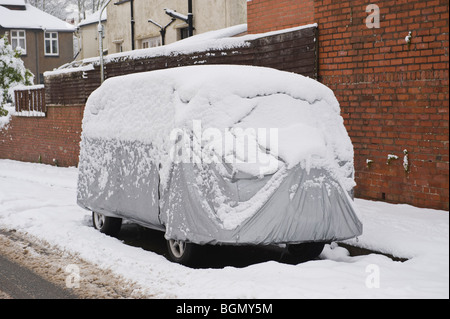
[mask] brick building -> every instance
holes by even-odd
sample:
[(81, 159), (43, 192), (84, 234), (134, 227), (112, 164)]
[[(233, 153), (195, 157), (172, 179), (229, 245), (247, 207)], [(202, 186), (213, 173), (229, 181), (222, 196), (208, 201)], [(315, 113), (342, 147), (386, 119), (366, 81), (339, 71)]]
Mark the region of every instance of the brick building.
[(43, 73), (58, 67), (73, 60), (73, 34), (75, 27), (59, 19), (36, 8), (22, 0), (0, 0), (0, 36), (7, 35), (9, 43), (12, 45), (13, 49), (20, 47), (23, 53), (21, 57), (24, 62), (26, 68), (30, 70), (34, 75), (34, 82), (37, 84), (43, 84), (44, 80)]
[(310, 23), (318, 23), (318, 79), (334, 91), (340, 103), (345, 123), (354, 144), (357, 188), (356, 195), (361, 197), (449, 210), (449, 17), (449, 3), (445, 0), (399, 0), (382, 0), (370, 2), (357, 0), (251, 0), (248, 3), (248, 33), (257, 33), (282, 29)]

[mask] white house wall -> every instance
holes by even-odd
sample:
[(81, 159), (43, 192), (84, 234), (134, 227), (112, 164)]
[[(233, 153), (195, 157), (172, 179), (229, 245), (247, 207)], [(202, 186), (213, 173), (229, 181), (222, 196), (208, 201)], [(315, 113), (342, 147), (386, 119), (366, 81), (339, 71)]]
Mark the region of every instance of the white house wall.
[[(247, 15), (247, 5), (246, 0), (193, 0), (194, 29), (194, 35), (239, 24), (246, 23)], [(160, 30), (157, 26), (147, 21), (150, 19), (165, 27), (172, 19), (165, 13), (164, 9), (171, 9), (187, 16), (188, 10), (188, 0), (134, 0), (135, 40), (135, 50), (142, 47), (142, 40), (154, 37), (160, 37)], [(119, 52), (120, 43), (122, 45), (122, 51), (127, 51), (131, 50), (131, 11), (129, 2), (118, 5), (113, 4), (118, 1), (112, 0), (107, 8), (108, 20), (104, 49), (108, 49), (108, 53), (114, 53)], [(166, 44), (172, 43), (180, 39), (179, 29), (187, 26), (187, 24), (181, 20), (177, 20), (167, 28), (165, 39)]]

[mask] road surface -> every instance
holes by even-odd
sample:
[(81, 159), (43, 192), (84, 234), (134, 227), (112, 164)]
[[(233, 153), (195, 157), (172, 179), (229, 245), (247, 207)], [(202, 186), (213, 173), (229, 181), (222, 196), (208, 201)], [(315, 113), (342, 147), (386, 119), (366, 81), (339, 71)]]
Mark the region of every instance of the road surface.
[(68, 290), (60, 287), (48, 281), (26, 268), (0, 255), (0, 298), (7, 299), (76, 299), (79, 297)]
[(28, 235), (20, 234), (12, 230), (0, 229), (0, 299), (115, 299), (138, 298), (151, 298), (151, 296), (144, 295), (139, 293), (139, 287), (134, 283), (115, 275), (111, 271), (102, 269), (79, 258), (57, 249)]

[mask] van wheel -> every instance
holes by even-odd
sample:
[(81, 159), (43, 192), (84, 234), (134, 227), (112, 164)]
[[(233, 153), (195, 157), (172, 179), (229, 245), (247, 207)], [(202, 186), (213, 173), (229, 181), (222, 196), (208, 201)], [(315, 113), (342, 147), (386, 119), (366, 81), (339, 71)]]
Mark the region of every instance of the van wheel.
[(100, 231), (100, 232), (113, 237), (117, 236), (120, 231), (122, 223), (122, 219), (119, 218), (109, 217), (99, 213), (93, 212), (92, 215), (92, 219), (94, 228)]
[(195, 260), (194, 256), (198, 248), (195, 244), (189, 243), (184, 242), (184, 241), (169, 239), (167, 242), (168, 251), (169, 255), (169, 259), (174, 262), (188, 266), (194, 265)]
[(299, 262), (303, 262), (315, 259), (316, 258), (320, 255), (323, 250), (325, 243), (323, 242), (311, 242), (307, 243), (295, 244), (290, 244), (287, 246), (289, 253), (295, 257)]

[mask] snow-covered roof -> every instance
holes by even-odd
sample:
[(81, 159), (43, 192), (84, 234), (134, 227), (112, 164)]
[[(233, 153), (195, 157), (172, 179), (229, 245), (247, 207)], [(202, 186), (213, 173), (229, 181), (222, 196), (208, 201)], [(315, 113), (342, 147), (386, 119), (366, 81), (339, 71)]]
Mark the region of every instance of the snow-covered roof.
[[(0, 27), (8, 29), (39, 29), (53, 31), (64, 31), (71, 32), (75, 30), (75, 27), (68, 23), (38, 9), (28, 4), (24, 4), (22, 0), (0, 0)], [(11, 10), (3, 6), (4, 4), (25, 5), (26, 10)]]
[(0, 5), (7, 5), (24, 6), (25, 4), (25, 0), (0, 0)]
[[(100, 9), (99, 11), (95, 12), (87, 17), (86, 19), (81, 20), (79, 24), (77, 26), (79, 27), (91, 24), (98, 23), (100, 13)], [(104, 21), (107, 20), (107, 12), (105, 9), (102, 14), (102, 19), (100, 20)]]

